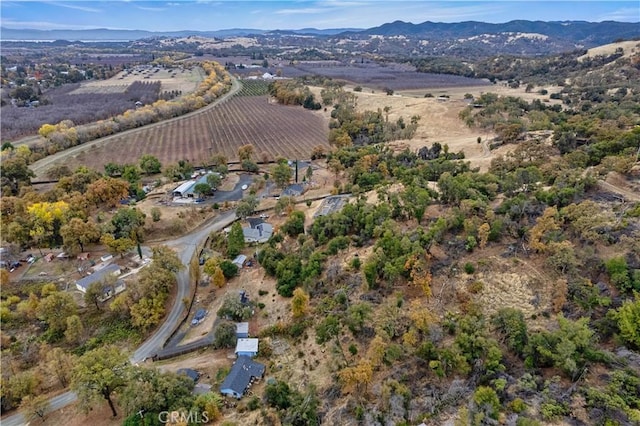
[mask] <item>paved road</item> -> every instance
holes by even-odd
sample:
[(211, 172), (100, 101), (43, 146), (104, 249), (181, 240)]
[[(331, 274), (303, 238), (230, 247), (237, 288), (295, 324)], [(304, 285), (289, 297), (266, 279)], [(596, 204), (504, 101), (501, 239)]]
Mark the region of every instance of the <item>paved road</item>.
[[(176, 250), (185, 268), (177, 274), (177, 293), (171, 310), (163, 323), (131, 356), (130, 361), (135, 364), (142, 362), (145, 358), (150, 357), (160, 350), (183, 316), (185, 308), (182, 299), (189, 295), (190, 282), (189, 267), (191, 259), (199, 245), (204, 242), (211, 232), (220, 230), (228, 226), (237, 219), (234, 209), (223, 213), (204, 224), (194, 231), (177, 239), (163, 243)], [(68, 391), (50, 399), (50, 411), (54, 411), (73, 403), (77, 398), (76, 393)], [(1, 426), (20, 426), (29, 424), (21, 413), (1, 419)]]
[[(62, 408), (74, 402), (77, 398), (74, 392), (66, 392), (50, 399), (50, 407), (49, 411), (54, 411)], [(4, 418), (0, 422), (2, 426), (21, 426), (30, 424), (24, 418), (22, 414), (19, 413), (14, 415)], [(32, 421), (36, 423), (42, 423), (38, 420)]]
[(185, 307), (182, 301), (184, 298), (189, 296), (190, 291), (189, 264), (197, 248), (208, 236), (212, 232), (221, 230), (228, 226), (236, 220), (235, 209), (224, 213), (216, 217), (208, 224), (203, 226), (191, 233), (174, 240), (164, 243), (168, 246), (176, 250), (185, 268), (177, 274), (177, 291), (174, 303), (170, 312), (161, 327), (138, 348), (131, 357), (131, 362), (135, 364), (144, 361), (146, 358), (151, 357), (160, 350), (184, 315)]

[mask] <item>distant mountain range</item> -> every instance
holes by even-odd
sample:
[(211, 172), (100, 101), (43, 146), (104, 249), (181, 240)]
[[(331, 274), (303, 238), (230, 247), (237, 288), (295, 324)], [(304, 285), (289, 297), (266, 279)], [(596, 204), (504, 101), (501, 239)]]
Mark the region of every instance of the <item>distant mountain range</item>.
[(434, 37), (438, 39), (449, 38), (471, 37), (489, 34), (515, 33), (538, 34), (553, 38), (561, 38), (573, 43), (578, 43), (598, 45), (610, 43), (618, 39), (630, 39), (640, 37), (640, 23), (631, 23), (611, 21), (605, 21), (596, 23), (583, 21), (553, 21), (549, 22), (541, 21), (516, 20), (500, 24), (471, 21), (456, 23), (442, 23), (426, 22), (419, 24), (414, 24), (401, 21), (397, 21), (369, 29), (355, 31), (361, 35), (407, 36), (429, 38)]
[(211, 31), (186, 31), (157, 32), (141, 30), (124, 30), (102, 29), (76, 30), (53, 30), (19, 29), (0, 28), (0, 41), (13, 41), (32, 40), (36, 41), (55, 40), (84, 41), (130, 41), (148, 38), (166, 37), (177, 38), (192, 36), (197, 36), (211, 38), (221, 38), (238, 36), (261, 35), (268, 33), (277, 33), (319, 35), (333, 35), (345, 32), (361, 31), (361, 29), (352, 28), (330, 29), (321, 30), (313, 28), (285, 31), (270, 31), (255, 29), (244, 29), (240, 28)]
[(0, 28), (0, 41), (49, 41), (87, 42), (113, 41), (152, 44), (168, 39), (179, 40), (180, 48), (212, 53), (219, 49), (225, 49), (225, 39), (250, 36), (255, 39), (254, 46), (265, 46), (286, 50), (313, 50), (314, 54), (306, 59), (331, 59), (336, 55), (365, 53), (390, 57), (410, 57), (449, 56), (463, 58), (478, 58), (502, 54), (528, 56), (555, 54), (589, 48), (622, 40), (640, 40), (640, 23), (632, 23), (608, 21), (594, 23), (582, 21), (536, 21), (517, 20), (499, 24), (471, 21), (455, 23), (442, 23), (426, 22), (418, 24), (398, 21), (367, 29), (341, 28), (320, 30), (311, 27), (298, 30), (264, 30), (239, 28), (213, 31), (186, 31), (156, 32), (137, 30), (94, 29), (90, 30), (40, 30)]
[(128, 41), (158, 37), (178, 38), (192, 36), (215, 38), (269, 34), (331, 36), (340, 35), (357, 37), (374, 35), (393, 36), (402, 36), (440, 39), (458, 37), (472, 37), (486, 34), (523, 33), (539, 34), (553, 38), (561, 38), (568, 42), (589, 45), (596, 45), (609, 43), (617, 39), (628, 39), (640, 37), (640, 23), (632, 23), (609, 21), (600, 22), (570, 21), (555, 21), (551, 22), (516, 20), (505, 23), (495, 24), (473, 21), (454, 23), (445, 23), (425, 22), (418, 24), (398, 21), (367, 29), (347, 28), (325, 29), (306, 28), (297, 30), (265, 30), (237, 28), (212, 31), (182, 31), (160, 32), (137, 30), (92, 29), (88, 30), (48, 30), (0, 28), (0, 41), (21, 40), (49, 40), (90, 41), (111, 40)]

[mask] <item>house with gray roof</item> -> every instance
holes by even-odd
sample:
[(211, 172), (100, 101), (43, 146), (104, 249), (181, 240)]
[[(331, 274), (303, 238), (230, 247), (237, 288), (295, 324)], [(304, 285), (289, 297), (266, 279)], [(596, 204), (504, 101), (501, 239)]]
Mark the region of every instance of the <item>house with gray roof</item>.
[(220, 392), (225, 395), (234, 397), (240, 399), (255, 380), (262, 378), (265, 371), (265, 367), (263, 364), (253, 361), (249, 356), (239, 356), (235, 363), (233, 365), (229, 373), (220, 387)]
[(256, 221), (250, 221), (250, 227), (244, 227), (243, 231), (245, 242), (250, 243), (261, 243), (265, 242), (269, 240), (273, 233), (273, 226), (270, 224), (263, 221), (260, 222)]
[(125, 289), (125, 283), (121, 280), (117, 280), (114, 287), (105, 284), (110, 276), (119, 276), (121, 272), (120, 267), (116, 264), (111, 264), (81, 279), (76, 281), (76, 287), (80, 292), (85, 293), (92, 284), (101, 282), (105, 283), (103, 301), (119, 293)]

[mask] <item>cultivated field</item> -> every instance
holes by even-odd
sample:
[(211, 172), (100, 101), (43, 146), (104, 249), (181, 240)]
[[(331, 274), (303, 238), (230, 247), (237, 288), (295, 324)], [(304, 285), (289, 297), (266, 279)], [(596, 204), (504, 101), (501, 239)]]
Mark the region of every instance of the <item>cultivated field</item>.
[(141, 68), (137, 71), (124, 71), (107, 80), (94, 80), (70, 84), (44, 91), (42, 104), (36, 108), (14, 107), (8, 104), (1, 109), (2, 118), (0, 129), (4, 141), (14, 141), (30, 135), (36, 136), (39, 128), (45, 123), (55, 124), (63, 120), (71, 120), (76, 126), (106, 119), (123, 113), (128, 110), (135, 108), (135, 101), (140, 101), (144, 104), (149, 104), (154, 102), (165, 93), (174, 93), (170, 97), (187, 94), (195, 90), (204, 77), (203, 69), (196, 67), (185, 69)]
[(203, 71), (198, 67), (194, 67), (190, 69), (170, 69), (154, 67), (139, 67), (132, 70), (126, 70), (119, 73), (111, 79), (105, 80), (97, 80), (84, 83), (70, 94), (98, 93), (102, 94), (109, 93), (123, 93), (133, 82), (154, 82), (159, 81), (161, 84), (160, 92), (168, 92), (177, 91), (185, 94), (194, 91), (203, 78)]
[(144, 154), (154, 155), (164, 164), (174, 163), (180, 160), (188, 160), (197, 165), (203, 165), (213, 153), (223, 153), (231, 161), (237, 160), (237, 150), (241, 145), (252, 144), (257, 155), (256, 161), (272, 160), (280, 156), (287, 158), (308, 158), (316, 145), (328, 146), (327, 140), (328, 128), (325, 118), (319, 113), (311, 112), (300, 107), (286, 106), (270, 103), (267, 96), (244, 96), (233, 98), (215, 107), (191, 116), (141, 129), (138, 131), (111, 138), (107, 142), (97, 144), (64, 161), (71, 168), (84, 165), (101, 171), (107, 162), (114, 162), (122, 164), (136, 162)]

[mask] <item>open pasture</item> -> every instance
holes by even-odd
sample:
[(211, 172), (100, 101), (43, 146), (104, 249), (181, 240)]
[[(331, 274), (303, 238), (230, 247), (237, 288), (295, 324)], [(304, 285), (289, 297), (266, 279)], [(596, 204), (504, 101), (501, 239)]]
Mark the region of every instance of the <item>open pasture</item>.
[(97, 80), (88, 82), (83, 84), (72, 92), (72, 94), (93, 93), (123, 93), (129, 86), (135, 82), (160, 82), (161, 86), (160, 93), (165, 92), (178, 91), (184, 94), (194, 91), (204, 76), (202, 71), (199, 67), (194, 67), (190, 69), (180, 68), (172, 69), (148, 66), (140, 66), (122, 71), (115, 76), (107, 80)]
[(123, 164), (137, 162), (144, 153), (154, 155), (164, 164), (174, 163), (180, 160), (189, 160), (195, 165), (205, 164), (213, 153), (223, 153), (231, 161), (237, 161), (238, 147), (251, 143), (255, 149), (254, 161), (273, 160), (280, 156), (287, 158), (308, 158), (316, 145), (328, 146), (327, 140), (328, 128), (325, 118), (319, 113), (306, 110), (300, 107), (286, 106), (270, 103), (267, 96), (247, 96), (233, 98), (213, 108), (185, 117), (109, 138), (65, 160), (65, 164), (72, 168), (82, 165), (102, 171), (104, 164), (111, 162)]

